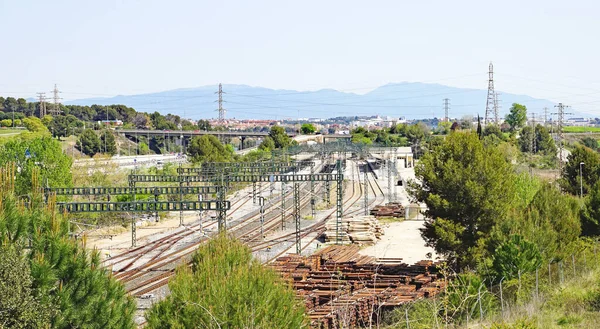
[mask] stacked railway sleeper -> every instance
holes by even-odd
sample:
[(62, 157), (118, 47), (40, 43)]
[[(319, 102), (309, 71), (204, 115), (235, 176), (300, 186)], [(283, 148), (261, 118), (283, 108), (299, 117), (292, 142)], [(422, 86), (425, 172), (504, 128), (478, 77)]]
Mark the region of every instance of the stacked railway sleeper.
[(413, 265), (403, 264), (400, 259), (379, 259), (358, 254), (359, 246), (330, 246), (308, 257), (289, 255), (278, 258), (270, 265), (291, 283), (297, 294), (305, 303), (313, 328), (352, 328), (371, 325), (376, 322), (382, 311), (423, 298), (435, 296), (443, 289), (444, 283), (438, 270), (440, 264), (429, 261), (421, 261)]

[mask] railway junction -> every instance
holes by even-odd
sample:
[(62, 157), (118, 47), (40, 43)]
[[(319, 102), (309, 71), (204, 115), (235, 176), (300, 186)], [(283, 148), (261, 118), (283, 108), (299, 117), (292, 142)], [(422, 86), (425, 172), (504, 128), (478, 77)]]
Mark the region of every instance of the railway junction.
[[(131, 218), (130, 240), (126, 242), (122, 239), (95, 241), (106, 257), (102, 264), (112, 270), (114, 278), (122, 282), (130, 295), (135, 296), (138, 304), (138, 322), (143, 324), (143, 313), (152, 303), (168, 294), (168, 283), (176, 268), (188, 262), (198, 246), (220, 231), (226, 231), (246, 243), (257, 259), (271, 266), (292, 284), (305, 303), (314, 328), (337, 328), (347, 325), (366, 325), (378, 319), (381, 311), (415, 299), (435, 295), (440, 287), (436, 264), (430, 260), (409, 266), (397, 258), (362, 256), (349, 237), (343, 223), (349, 219), (359, 223), (372, 208), (402, 199), (397, 193), (405, 194), (400, 173), (413, 158), (395, 148), (354, 148), (348, 144), (330, 143), (292, 148), (285, 156), (277, 155), (270, 161), (251, 163), (206, 163), (199, 167), (179, 166), (176, 175), (152, 175), (132, 173), (128, 177), (128, 187), (45, 187), (45, 193), (74, 199), (58, 203), (58, 207), (69, 213), (122, 212)], [(153, 229), (140, 227), (138, 217), (142, 214), (158, 217), (159, 213), (179, 218), (178, 226), (138, 236), (137, 231)], [(326, 244), (323, 238), (328, 226), (335, 233)], [(126, 196), (128, 201), (112, 201), (119, 196)], [(142, 201), (140, 196), (152, 196)]]

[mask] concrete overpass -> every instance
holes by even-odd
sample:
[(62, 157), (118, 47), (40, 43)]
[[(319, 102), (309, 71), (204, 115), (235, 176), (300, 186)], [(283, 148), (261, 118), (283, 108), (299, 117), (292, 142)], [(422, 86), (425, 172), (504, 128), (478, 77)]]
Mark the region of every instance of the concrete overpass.
[[(269, 132), (256, 132), (234, 131), (213, 131), (195, 130), (191, 131), (187, 130), (154, 130), (132, 129), (116, 129), (114, 132), (128, 136), (154, 136), (154, 137), (158, 136), (170, 139), (190, 139), (195, 136), (212, 135), (219, 137), (239, 137), (241, 140), (241, 146), (246, 138), (263, 138), (268, 136)], [(297, 135), (294, 133), (288, 133), (288, 135), (296, 140), (300, 143), (311, 140), (319, 143), (323, 143), (330, 139), (350, 139), (351, 135), (338, 134), (324, 135)]]

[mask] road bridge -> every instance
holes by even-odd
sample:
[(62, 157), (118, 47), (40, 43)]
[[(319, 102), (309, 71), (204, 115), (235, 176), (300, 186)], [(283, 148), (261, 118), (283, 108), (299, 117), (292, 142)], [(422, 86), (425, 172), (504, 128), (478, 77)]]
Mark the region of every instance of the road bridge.
[[(133, 129), (116, 129), (115, 132), (127, 136), (131, 136), (162, 137), (166, 139), (186, 139), (188, 140), (195, 136), (212, 135), (219, 137), (226, 137), (230, 138), (237, 137), (241, 139), (240, 150), (243, 149), (244, 141), (247, 138), (264, 138), (270, 134), (267, 132), (229, 131), (215, 131), (193, 130), (155, 130)], [(332, 139), (336, 140), (341, 139), (350, 139), (351, 135), (340, 134), (320, 135), (298, 135), (295, 133), (288, 133), (288, 135), (300, 143), (302, 143), (310, 140), (322, 143), (328, 139)], [(183, 145), (187, 144), (185, 141)]]

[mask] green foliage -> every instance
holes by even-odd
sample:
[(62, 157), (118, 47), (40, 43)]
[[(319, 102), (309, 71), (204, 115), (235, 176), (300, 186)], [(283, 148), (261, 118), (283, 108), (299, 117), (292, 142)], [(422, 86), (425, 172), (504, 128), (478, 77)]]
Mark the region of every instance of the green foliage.
[(198, 120), (197, 125), (199, 129), (205, 131), (209, 131), (211, 130), (211, 126), (209, 121), (207, 120)]
[(150, 153), (150, 150), (148, 144), (144, 142), (139, 142), (138, 144), (138, 148), (139, 152), (141, 155), (145, 155)]
[(27, 261), (22, 257), (20, 251), (10, 245), (4, 246), (0, 245), (0, 297), (0, 323), (2, 328), (40, 328), (45, 326), (50, 320), (53, 311), (50, 305), (41, 303), (40, 298), (36, 296), (32, 286), (33, 282), (29, 265)]
[(276, 272), (262, 266), (258, 261), (252, 258), (250, 249), (239, 241), (222, 234), (200, 247), (193, 257), (191, 267), (183, 266), (178, 269), (175, 277), (169, 283), (171, 294), (153, 306), (146, 314), (147, 328), (302, 328), (308, 327), (302, 304), (296, 299), (293, 290), (285, 284)]
[(451, 130), (452, 122), (448, 121), (440, 121), (439, 123), (438, 121), (437, 132), (439, 134), (440, 134), (444, 135), (449, 134)]
[(526, 126), (521, 129), (521, 130), (518, 142), (519, 142), (519, 145), (521, 152), (528, 152), (533, 153), (536, 151), (533, 149), (534, 135), (533, 130), (530, 126)]
[(269, 136), (266, 136), (261, 143), (258, 148), (261, 150), (266, 151), (271, 151), (275, 149), (275, 143), (273, 139)]
[(518, 234), (536, 246), (545, 260), (559, 259), (566, 257), (567, 247), (577, 239), (581, 232), (580, 217), (580, 206), (577, 200), (571, 196), (562, 194), (558, 189), (545, 182), (540, 188), (526, 208), (515, 208), (512, 215), (506, 217), (497, 227), (493, 234), (498, 245), (514, 234)]
[[(47, 206), (43, 204), (41, 195), (33, 192), (29, 207), (24, 208), (8, 188), (11, 184), (10, 181), (3, 181), (2, 200), (0, 207), (0, 241), (16, 248), (29, 247), (24, 254), (30, 267), (34, 295), (40, 297), (41, 304), (54, 309), (49, 322), (51, 328), (134, 328), (133, 317), (135, 302), (126, 293), (121, 284), (110, 278), (106, 269), (101, 266), (99, 252), (87, 252), (84, 238), (83, 245), (69, 237), (69, 221), (53, 212), (54, 205)], [(42, 312), (40, 319), (44, 317)]]
[(85, 129), (79, 137), (77, 144), (77, 148), (83, 153), (89, 156), (92, 156), (101, 151), (101, 142), (96, 133), (91, 129)]
[(504, 140), (504, 136), (501, 131), (499, 127), (496, 125), (487, 125), (483, 131), (483, 136), (485, 137), (494, 135), (492, 136), (494, 136), (501, 140)]
[(3, 127), (12, 127), (12, 120), (10, 119), (4, 119), (0, 121), (0, 125)]
[(275, 146), (275, 148), (285, 148), (291, 145), (292, 140), (291, 139), (286, 133), (283, 127), (278, 126), (274, 126), (270, 129), (269, 136), (273, 139)]
[(467, 318), (472, 319), (480, 318), (480, 309), (485, 312), (492, 313), (498, 307), (496, 297), (489, 292), (483, 279), (479, 276), (470, 272), (466, 272), (457, 275), (455, 279), (451, 280), (443, 298), (445, 299), (446, 308), (445, 312), (451, 315), (453, 320), (459, 323), (464, 322)]
[(581, 213), (582, 235), (587, 236), (596, 236), (600, 235), (600, 182), (596, 182), (585, 201), (585, 206)]
[(598, 148), (598, 141), (592, 137), (586, 137), (582, 139), (581, 138), (581, 143), (585, 146), (593, 150), (597, 150)]
[(580, 175), (580, 163), (584, 163), (581, 167), (581, 172), (583, 184), (583, 191), (585, 195), (598, 181), (600, 173), (600, 155), (592, 150), (584, 146), (576, 146), (568, 157), (568, 160), (564, 167), (561, 178), (559, 182), (562, 189), (567, 192), (574, 195), (579, 195), (581, 186)]
[(529, 319), (523, 318), (525, 319), (520, 319), (515, 322), (511, 324), (507, 323), (494, 323), (488, 328), (491, 329), (538, 329), (537, 325), (535, 325), (535, 322), (530, 319)]
[(445, 141), (433, 146), (430, 152), (425, 154), (415, 169), (417, 179), (421, 182), (421, 186), (415, 183), (410, 184), (409, 189), (413, 198), (428, 205), (427, 217), (433, 219), (426, 221), (422, 234), (429, 245), (435, 248), (437, 252), (446, 255), (449, 260), (456, 262), (459, 267), (475, 264), (484, 252), (486, 241), (494, 225), (506, 215), (514, 199), (514, 173), (510, 164), (495, 147), (485, 147), (475, 133), (458, 133), (449, 134)]
[(536, 148), (537, 152), (542, 152), (545, 154), (555, 156), (557, 153), (557, 149), (553, 139), (548, 129), (542, 125), (537, 125), (535, 129), (536, 141)]
[(527, 114), (527, 110), (526, 106), (517, 103), (513, 103), (510, 109), (510, 113), (506, 116), (505, 121), (510, 125), (510, 130), (514, 132), (524, 126), (526, 120)]
[(112, 155), (116, 154), (117, 150), (117, 148), (115, 138), (112, 132), (113, 131), (107, 130), (109, 129), (104, 129), (101, 134), (100, 141), (100, 147), (101, 151), (110, 155)]
[(521, 277), (521, 275), (534, 271), (542, 265), (542, 258), (540, 253), (536, 246), (519, 235), (512, 235), (510, 239), (499, 246), (495, 251), (493, 258), (493, 267), (498, 278), (504, 278), (508, 280)]
[(306, 123), (301, 125), (301, 132), (306, 135), (313, 134), (315, 133), (316, 129), (314, 125), (310, 123)]
[(49, 133), (49, 131), (46, 126), (45, 127), (42, 121), (42, 120), (36, 117), (28, 117), (23, 119), (23, 123), (27, 130), (31, 132), (42, 133)]
[(10, 140), (0, 146), (0, 166), (4, 166), (9, 163), (15, 162), (20, 173), (16, 178), (16, 183), (15, 192), (19, 195), (24, 195), (30, 193), (32, 186), (32, 174), (35, 169), (40, 171), (41, 177), (46, 178), (50, 186), (71, 186), (71, 182), (72, 176), (71, 171), (72, 159), (62, 152), (61, 146), (59, 142), (47, 136), (43, 137), (32, 135), (34, 136), (20, 136)]
[(51, 123), (49, 128), (54, 136), (59, 137), (63, 137), (70, 136), (73, 132), (75, 128), (79, 128), (83, 127), (83, 122), (79, 120), (73, 115), (59, 115), (54, 117)]
[(188, 148), (188, 154), (192, 157), (192, 161), (197, 162), (224, 162), (231, 161), (233, 154), (232, 149), (226, 147), (220, 142), (216, 136), (212, 135), (204, 135), (195, 137), (192, 139)]

